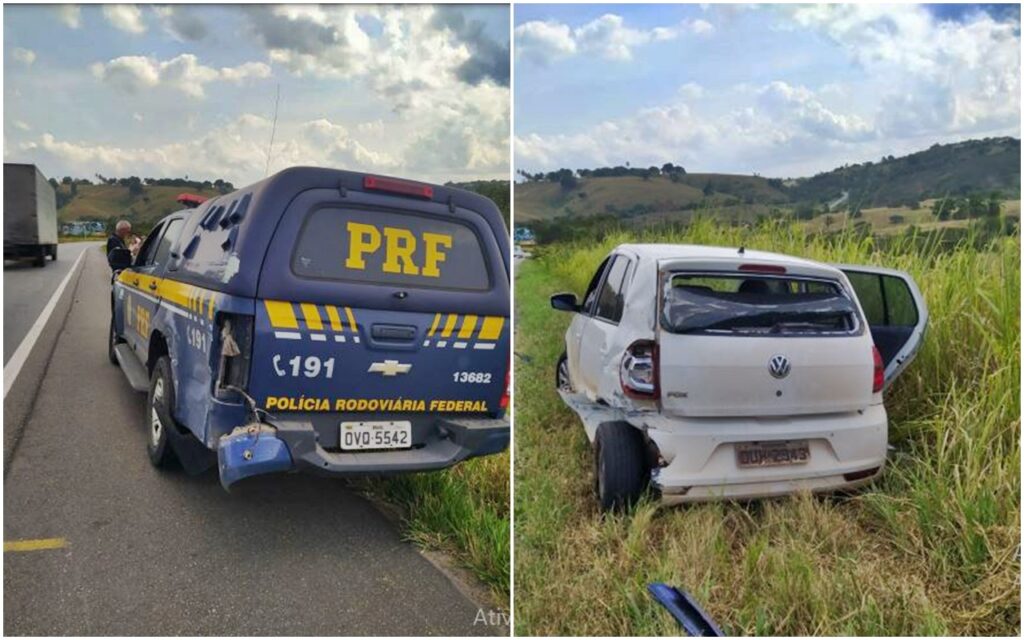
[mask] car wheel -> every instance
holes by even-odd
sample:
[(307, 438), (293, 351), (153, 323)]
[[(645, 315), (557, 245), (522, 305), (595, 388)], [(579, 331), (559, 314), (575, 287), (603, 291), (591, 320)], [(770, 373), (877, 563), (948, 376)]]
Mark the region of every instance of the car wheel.
[(573, 392), (573, 387), (569, 375), (567, 355), (564, 351), (557, 363), (556, 372), (556, 389), (562, 391)]
[(170, 360), (166, 355), (158, 359), (151, 377), (147, 406), (147, 450), (151, 463), (158, 468), (167, 468), (174, 460), (174, 453), (168, 442), (168, 430), (176, 427), (170, 410), (174, 405), (174, 391), (171, 373)]
[(645, 458), (642, 434), (636, 429), (625, 422), (603, 423), (599, 428), (595, 441), (594, 457), (595, 467), (595, 486), (596, 496), (603, 511), (626, 509), (636, 503), (648, 487), (649, 471)]
[(120, 365), (115, 352), (115, 347), (123, 341), (116, 334), (115, 329), (114, 318), (111, 317), (108, 340), (108, 356), (111, 363), (115, 365)]

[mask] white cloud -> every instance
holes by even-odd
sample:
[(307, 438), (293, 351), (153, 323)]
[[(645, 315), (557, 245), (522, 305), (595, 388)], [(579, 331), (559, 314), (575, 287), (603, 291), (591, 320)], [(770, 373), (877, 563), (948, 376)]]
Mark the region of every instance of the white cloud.
[(28, 131), (32, 129), (28, 124), (23, 121), (19, 120), (14, 120), (13, 123), (15, 127), (23, 131)]
[(204, 85), (218, 80), (238, 83), (251, 79), (263, 79), (271, 76), (271, 68), (264, 63), (250, 62), (233, 67), (223, 67), (219, 69), (202, 65), (194, 54), (182, 54), (164, 62), (151, 57), (135, 56), (123, 56), (104, 63), (94, 63), (90, 68), (94, 76), (119, 89), (132, 93), (149, 88), (163, 87), (179, 91), (194, 98), (205, 98)]
[(568, 25), (550, 21), (531, 21), (520, 25), (514, 30), (516, 55), (539, 64), (544, 64), (554, 60), (575, 54), (577, 49), (576, 44)]
[[(631, 30), (619, 20), (602, 19), (588, 23), (603, 34), (588, 50), (597, 57), (644, 61), (636, 43), (688, 33), (713, 33), (721, 41), (742, 42), (754, 33), (764, 39), (766, 56), (758, 72), (733, 74), (732, 85), (715, 84), (715, 64), (730, 65), (730, 61), (710, 62), (694, 67), (701, 84), (688, 80), (664, 103), (633, 110), (595, 125), (578, 126), (569, 121), (558, 133), (519, 132), (515, 139), (517, 169), (531, 171), (615, 165), (631, 162), (635, 167), (673, 161), (695, 171), (757, 172), (778, 176), (807, 175), (844, 164), (923, 149), (935, 143), (987, 136), (1020, 135), (1020, 19), (995, 19), (982, 10), (953, 20), (938, 19), (933, 11), (918, 5), (848, 5), (778, 6), (758, 13), (714, 14), (718, 29), (693, 20), (652, 32)], [(778, 77), (764, 77), (765, 69), (777, 69)], [(785, 47), (787, 40), (800, 40), (802, 46)], [(574, 38), (578, 53), (585, 48)]]
[(58, 20), (67, 27), (73, 29), (78, 29), (81, 25), (81, 5), (64, 4), (56, 6)]
[(140, 123), (144, 121), (144, 116), (140, 113), (136, 112), (132, 114), (133, 120)]
[(108, 4), (103, 6), (103, 14), (109, 23), (116, 28), (134, 34), (141, 34), (145, 32), (147, 28), (143, 20), (141, 11), (136, 5), (128, 4)]
[(708, 35), (715, 30), (712, 24), (703, 19), (687, 20), (674, 25), (645, 30), (627, 26), (621, 15), (607, 13), (574, 29), (565, 24), (554, 21), (532, 21), (521, 24), (515, 30), (516, 49), (517, 55), (541, 65), (576, 54), (593, 54), (607, 60), (618, 61), (630, 61), (633, 57), (633, 50), (637, 47), (654, 42), (673, 40), (687, 34)]
[(17, 47), (12, 50), (12, 55), (15, 60), (27, 66), (31, 66), (37, 58), (36, 54), (33, 50)]

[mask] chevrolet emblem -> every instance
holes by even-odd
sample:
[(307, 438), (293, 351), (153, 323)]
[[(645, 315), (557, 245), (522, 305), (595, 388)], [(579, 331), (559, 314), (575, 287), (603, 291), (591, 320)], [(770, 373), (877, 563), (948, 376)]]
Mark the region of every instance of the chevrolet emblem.
[(406, 373), (411, 369), (412, 365), (400, 363), (396, 360), (384, 360), (386, 361), (372, 363), (367, 372), (380, 373), (385, 376), (394, 376)]

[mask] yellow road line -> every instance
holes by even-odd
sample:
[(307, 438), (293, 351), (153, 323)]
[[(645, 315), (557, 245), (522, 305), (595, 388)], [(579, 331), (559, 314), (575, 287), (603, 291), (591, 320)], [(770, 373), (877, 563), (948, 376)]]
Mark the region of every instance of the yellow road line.
[(6, 541), (4, 543), (4, 552), (23, 552), (43, 550), (58, 549), (68, 546), (65, 538), (46, 538), (44, 539), (37, 539)]

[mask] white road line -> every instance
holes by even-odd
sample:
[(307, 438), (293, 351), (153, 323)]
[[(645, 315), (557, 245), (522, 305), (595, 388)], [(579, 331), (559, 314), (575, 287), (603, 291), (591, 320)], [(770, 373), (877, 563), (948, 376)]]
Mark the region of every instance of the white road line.
[(8, 394), (51, 315), (56, 307), (57, 303), (72, 277), (77, 271), (89, 247), (82, 250), (71, 269), (61, 282), (32, 326), (13, 354), (3, 370), (4, 386), (4, 398)]
[(496, 345), (493, 343), (478, 343), (474, 344), (473, 348), (479, 350), (494, 350)]
[(301, 334), (297, 332), (275, 331), (274, 336), (279, 339), (301, 340)]

